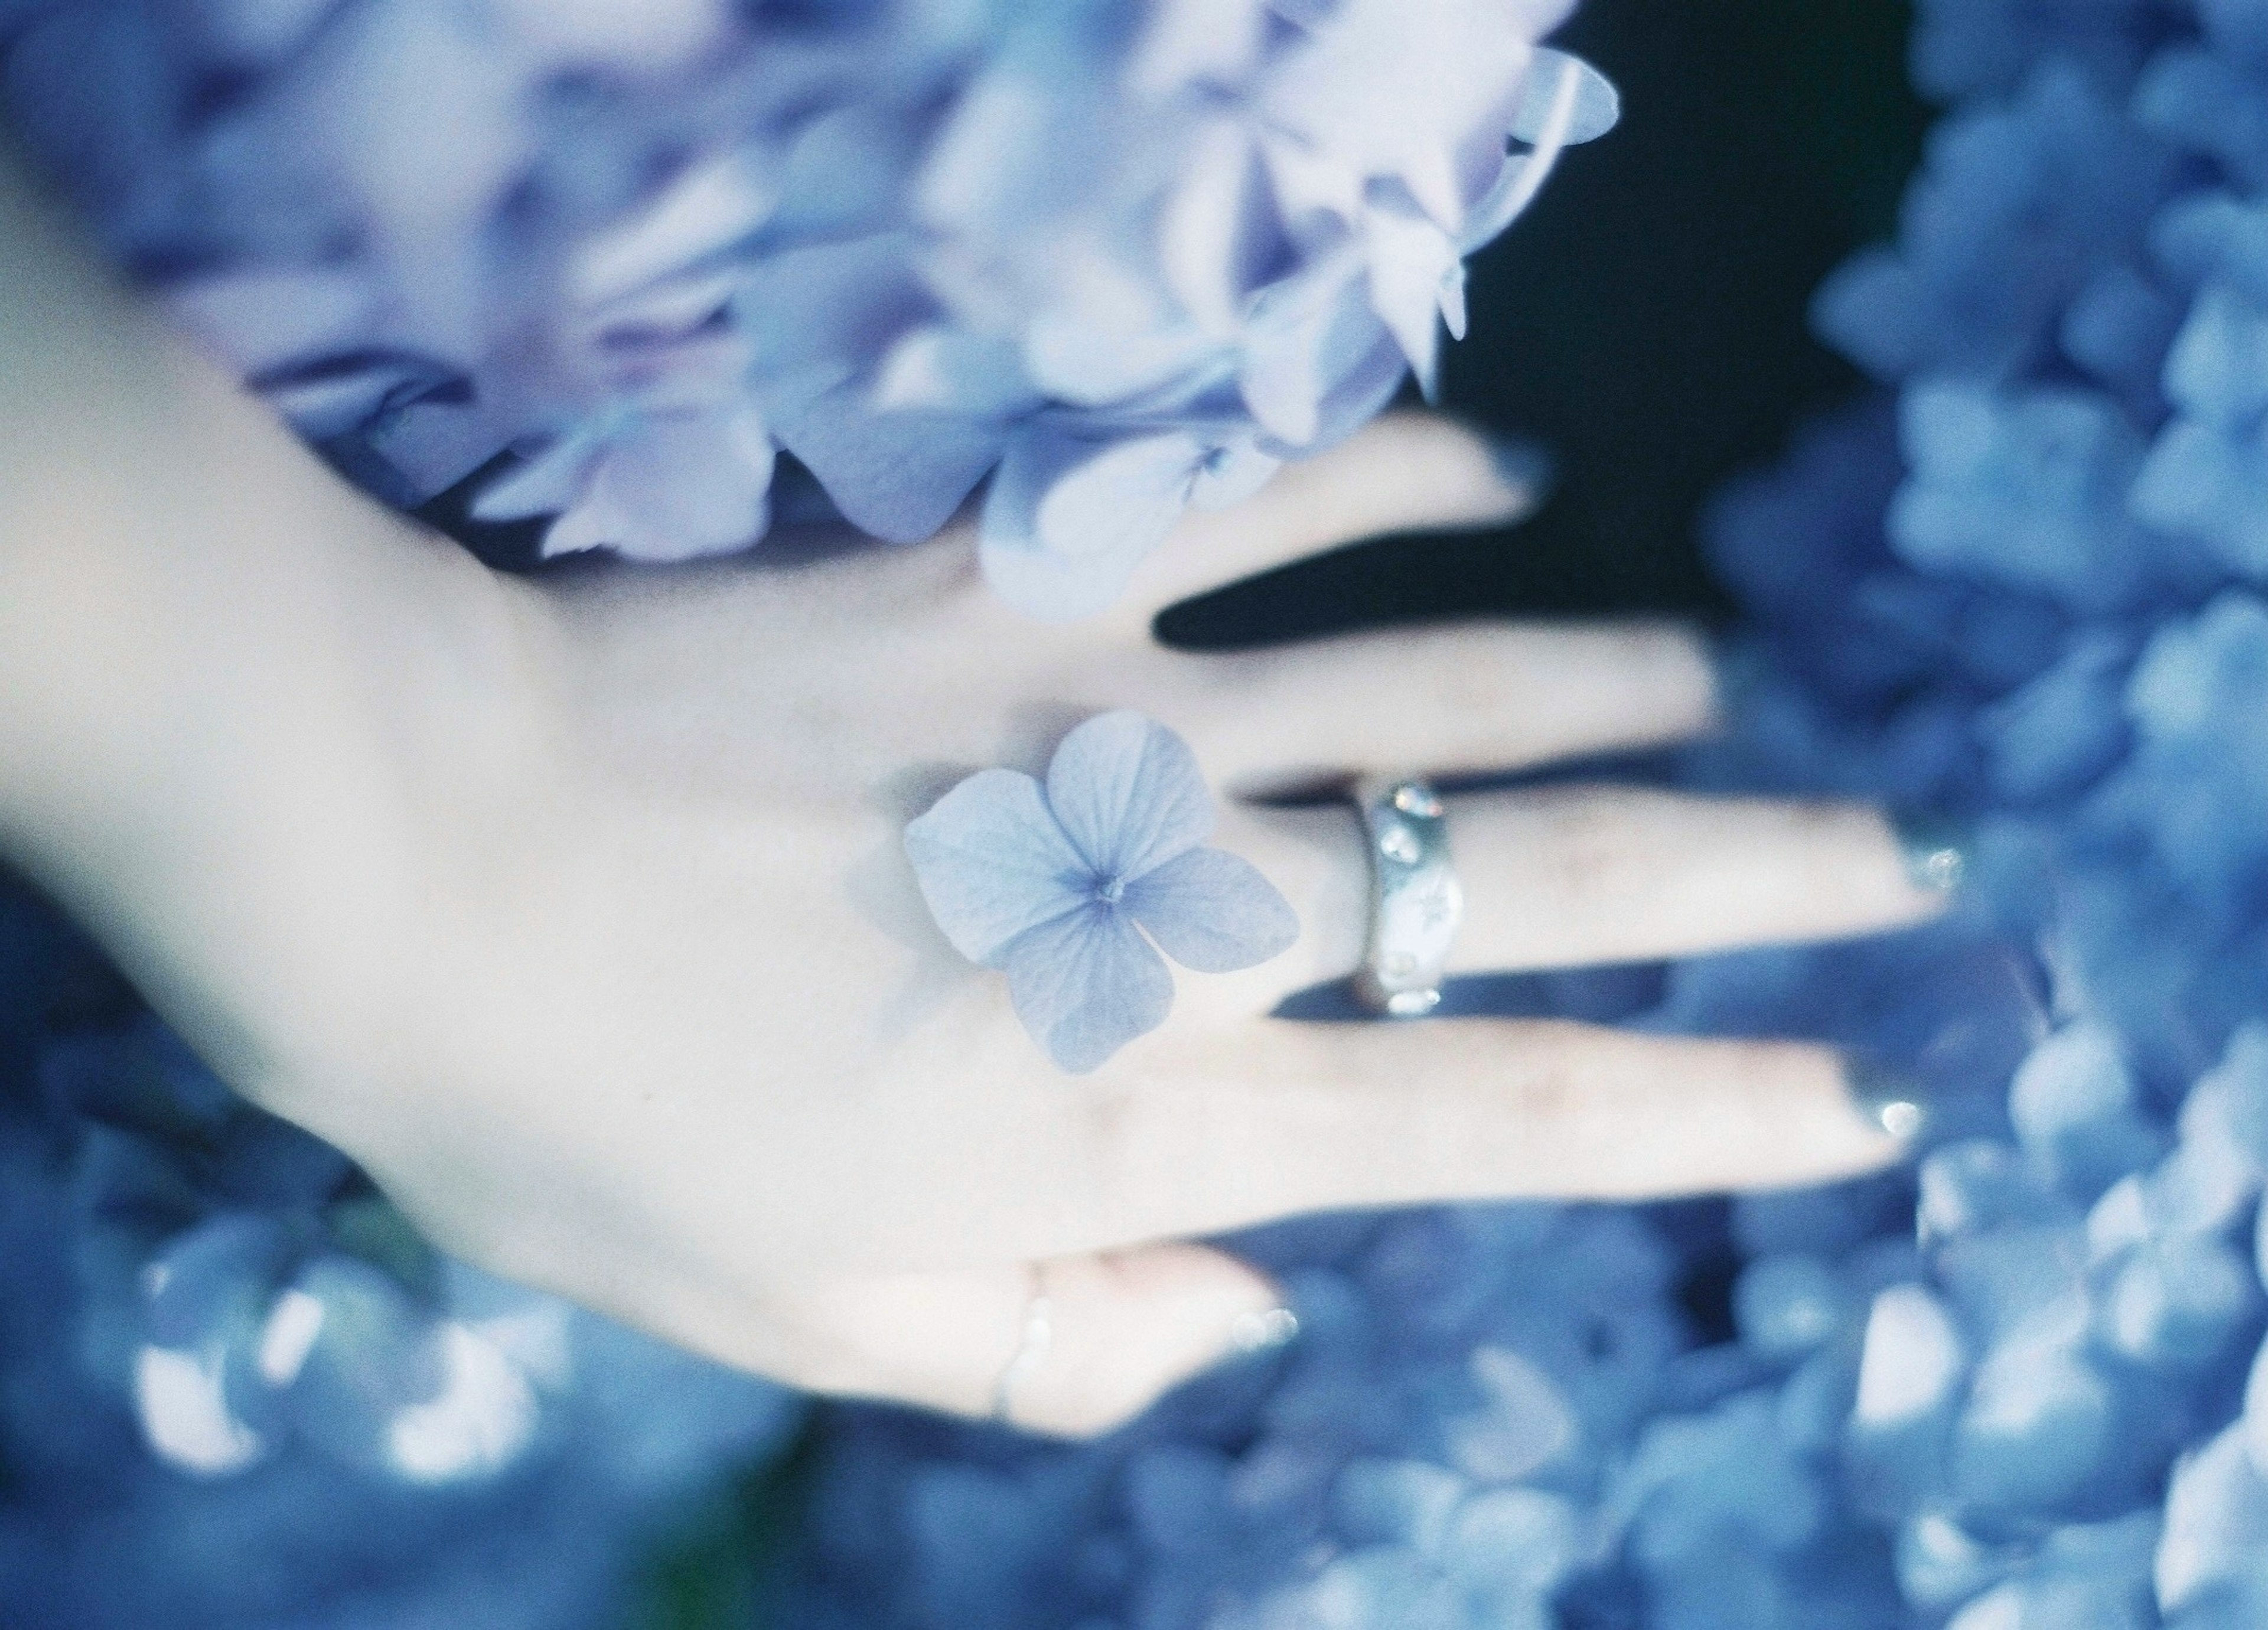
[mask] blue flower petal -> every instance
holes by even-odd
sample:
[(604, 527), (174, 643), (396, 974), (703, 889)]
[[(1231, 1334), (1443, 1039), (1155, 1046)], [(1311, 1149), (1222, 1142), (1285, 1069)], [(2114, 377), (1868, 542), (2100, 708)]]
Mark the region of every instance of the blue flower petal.
[(1001, 955), (1020, 935), (1092, 902), (1092, 874), (1049, 810), (1038, 783), (1032, 777), (998, 769), (981, 771), (959, 784), (905, 830), (904, 844), (925, 902), (940, 928), (961, 954), (981, 965), (1002, 966)]
[(1110, 440), (1032, 424), (1011, 439), (986, 499), (982, 521), (983, 558), (989, 582), (1016, 608), (1048, 620), (1068, 620), (1101, 611), (1112, 602), (1141, 558), (1165, 539), (1185, 509), (1207, 448), (1195, 435), (1179, 431)]
[(1286, 950), (1299, 937), (1300, 923), (1289, 904), (1256, 868), (1237, 856), (1218, 849), (1201, 848), (1181, 854), (1129, 884), (1122, 904), (1167, 955), (1195, 972), (1226, 973), (1257, 965)]
[(1002, 956), (1015, 1010), (1027, 1029), (1061, 1068), (1074, 1074), (1092, 1072), (1129, 1042), (1159, 1027), (1170, 1011), (1174, 989), (1169, 970), (1126, 912), (1092, 902), (1084, 909), (1039, 925), (1019, 937)]
[(782, 413), (775, 428), (782, 443), (814, 473), (846, 519), (863, 531), (893, 542), (913, 542), (931, 537), (950, 519), (1000, 455), (1005, 434), (997, 424), (976, 417), (923, 410), (875, 412), (863, 387), (842, 384)]
[(1097, 716), (1071, 731), (1058, 748), (1048, 771), (1046, 800), (1069, 841), (1085, 857), (1094, 876), (1130, 881), (1203, 842), (1214, 823), (1211, 800), (1190, 749), (1177, 735), (1137, 712), (1123, 710)]
[[(1512, 121), (1511, 136), (1517, 141), (1535, 144), (1549, 133), (1554, 122), (1564, 124), (1556, 139), (1569, 146), (1592, 142), (1613, 129), (1621, 117), (1620, 94), (1613, 84), (1581, 58), (1544, 47), (1536, 50)], [(1572, 104), (1563, 114), (1557, 104), (1564, 96)]]

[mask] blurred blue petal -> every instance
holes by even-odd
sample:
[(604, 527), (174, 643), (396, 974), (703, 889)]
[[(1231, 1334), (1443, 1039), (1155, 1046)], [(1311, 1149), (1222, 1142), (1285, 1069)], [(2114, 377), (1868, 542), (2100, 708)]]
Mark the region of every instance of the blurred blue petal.
[(1192, 752), (1178, 735), (1135, 712), (1123, 710), (1096, 716), (1071, 731), (1057, 748), (1047, 774), (1047, 805), (1093, 874), (1129, 883), (1202, 842), (1214, 823), (1211, 799)]
[(1256, 868), (1239, 857), (1219, 849), (1201, 848), (1181, 853), (1128, 883), (1123, 905), (1171, 960), (1197, 972), (1224, 973), (1255, 966), (1286, 950), (1299, 938), (1300, 924), (1289, 904)]
[(1094, 615), (1111, 605), (1137, 564), (1167, 535), (1186, 506), (1207, 449), (1196, 435), (1177, 431), (1110, 442), (1034, 424), (1012, 438), (987, 495), (982, 519), (981, 551), (988, 581), (1008, 602), (1032, 616), (1059, 621)]
[[(747, 406), (630, 419), (585, 456), (578, 492), (549, 531), (543, 552), (553, 556), (606, 546), (637, 559), (665, 563), (740, 549), (761, 538), (767, 528), (775, 449), (762, 417)], [(511, 491), (513, 501), (526, 503), (558, 478), (555, 470), (538, 469)]]
[(873, 411), (861, 389), (843, 384), (777, 417), (774, 426), (781, 444), (816, 476), (849, 521), (871, 535), (893, 542), (915, 542), (933, 535), (953, 515), (999, 458), (1006, 434), (998, 424), (983, 419), (934, 411)]
[(1058, 918), (1027, 931), (1003, 952), (1001, 963), (1009, 977), (1012, 999), (1020, 1020), (1060, 1067), (1074, 1074), (1092, 1072), (1128, 1043), (1161, 1025), (1171, 1009), (1174, 983), (1166, 964), (1123, 911), (1100, 906)]
[(957, 785), (904, 831), (905, 848), (932, 917), (959, 952), (972, 962), (996, 967), (1009, 943), (1031, 928), (1083, 907), (1091, 897), (1089, 867), (1052, 815), (1037, 780), (1017, 772), (996, 769), (980, 771)]
[[(1544, 138), (1555, 119), (1565, 122), (1557, 139), (1565, 145), (1583, 144), (1605, 135), (1620, 121), (1620, 96), (1615, 86), (1587, 62), (1566, 53), (1545, 48), (1536, 49), (1508, 131), (1513, 139), (1533, 144)], [(1564, 98), (1567, 111), (1560, 112)]]

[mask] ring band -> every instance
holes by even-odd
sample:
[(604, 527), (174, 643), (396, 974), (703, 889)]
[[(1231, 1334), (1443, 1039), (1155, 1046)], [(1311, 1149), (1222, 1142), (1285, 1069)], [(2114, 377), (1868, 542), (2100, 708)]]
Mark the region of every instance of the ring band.
[(1370, 925), (1363, 966), (1355, 980), (1356, 994), (1372, 1010), (1393, 1017), (1419, 1017), (1437, 1007), (1452, 942), (1462, 919), (1465, 897), (1451, 862), (1443, 805), (1435, 789), (1420, 778), (1364, 781), (1356, 790), (1356, 803), (1364, 824), (1372, 879)]
[(1052, 1301), (1047, 1291), (1042, 1264), (1033, 1264), (1027, 1266), (1027, 1284), (1018, 1346), (997, 1379), (992, 1394), (990, 1419), (1000, 1425), (1012, 1425), (1015, 1391), (1045, 1362), (1052, 1346), (1054, 1332)]

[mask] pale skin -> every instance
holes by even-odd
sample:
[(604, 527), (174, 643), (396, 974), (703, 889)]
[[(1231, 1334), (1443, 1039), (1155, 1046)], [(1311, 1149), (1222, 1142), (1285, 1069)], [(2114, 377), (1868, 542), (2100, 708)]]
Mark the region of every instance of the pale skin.
[[(1234, 795), (1329, 775), (1507, 768), (1707, 733), (1719, 710), (1704, 645), (1679, 626), (1475, 624), (1201, 658), (1156, 645), (1151, 616), (1188, 594), (1365, 535), (1500, 521), (1528, 504), (1470, 432), (1437, 418), (1391, 417), (1233, 512), (1190, 520), (1104, 620), (1057, 627), (1019, 618), (983, 590), (970, 541), (537, 584), (506, 578), (350, 491), (114, 285), (11, 166), (0, 166), (0, 852), (75, 913), (225, 1080), (349, 1151), (443, 1247), (733, 1363), (813, 1388), (982, 1414), (1019, 1344), (1036, 1264), (1054, 1306), (1055, 1344), (1015, 1395), (1018, 1424), (1068, 1435), (1107, 1428), (1222, 1355), (1278, 1293), (1253, 1271), (1192, 1238), (1315, 1209), (1514, 1196), (1631, 1198), (1816, 1182), (1894, 1162), (1901, 1147), (1850, 1100), (1838, 1058), (1809, 1044), (1646, 1037), (1570, 1024), (1473, 1019), (1325, 1028), (1268, 1017), (1285, 995), (1350, 971), (1361, 954), (1366, 871), (1346, 808), (1263, 808)], [(899, 845), (903, 823), (961, 775), (991, 763), (1036, 771), (1068, 725), (1127, 706), (1176, 729), (1224, 797), (1215, 843), (1255, 862), (1292, 901), (1306, 929), (1292, 950), (1242, 975), (1182, 977), (1172, 1017), (1091, 1077), (1064, 1076), (1014, 1020), (1002, 978), (960, 961), (928, 919)], [(1891, 830), (1867, 808), (1562, 786), (1453, 800), (1450, 828), (1469, 903), (1461, 970), (1566, 966), (1885, 930), (1928, 918), (1943, 899), (1910, 882)]]

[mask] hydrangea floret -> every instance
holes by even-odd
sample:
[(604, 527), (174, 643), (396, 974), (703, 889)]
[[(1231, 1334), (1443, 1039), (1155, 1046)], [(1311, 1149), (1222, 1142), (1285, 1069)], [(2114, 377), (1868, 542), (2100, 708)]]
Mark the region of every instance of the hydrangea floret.
[(1090, 719), (1064, 737), (1042, 781), (1014, 771), (989, 769), (964, 779), (906, 829), (904, 843), (926, 904), (954, 948), (973, 962), (1005, 971), (1014, 1007), (1025, 1027), (1064, 1071), (1085, 1074), (1165, 1021), (1174, 999), (1173, 978), (1160, 952), (1196, 972), (1228, 973), (1270, 960), (1297, 940), (1299, 922), (1283, 896), (1246, 860), (1202, 843), (1214, 824), (1213, 807), (1193, 755), (1179, 736), (1134, 712), (1117, 711)]
[(1226, 504), (1360, 425), (1415, 372), (1430, 391), (1442, 331), (1463, 332), (1463, 260), (1522, 211), (1563, 148), (1612, 126), (1616, 94), (1592, 69), (1540, 43), (1570, 0), (1005, 0), (945, 8), (925, 0), (779, 8), (697, 0), (625, 7), (503, 0), (374, 0), (276, 7), (225, 0), (89, 0), (0, 9), (13, 49), (9, 90), (28, 131), (92, 207), (121, 253), (346, 472), (404, 505), (463, 485), (476, 520), (542, 521), (545, 556), (600, 549), (657, 561), (744, 549), (765, 535), (776, 460), (792, 454), (852, 525), (889, 542), (930, 537), (998, 469), (981, 511), (982, 556), (1001, 593), (1038, 616), (1099, 610), (1187, 506)]

